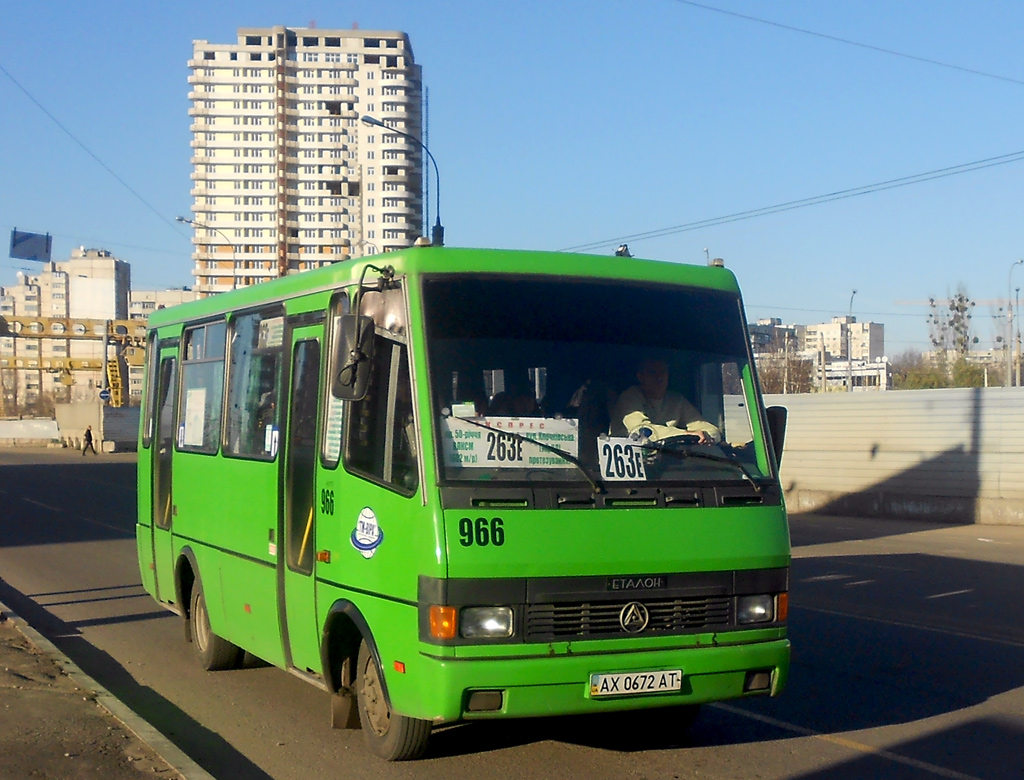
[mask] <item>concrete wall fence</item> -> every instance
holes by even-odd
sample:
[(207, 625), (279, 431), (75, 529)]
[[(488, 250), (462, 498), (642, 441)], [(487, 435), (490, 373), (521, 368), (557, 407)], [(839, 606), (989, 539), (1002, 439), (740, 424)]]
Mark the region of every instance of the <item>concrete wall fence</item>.
[(944, 522), (1024, 525), (1024, 388), (970, 388), (885, 392), (867, 392), (765, 396), (766, 405), (787, 406), (789, 413), (781, 476), (789, 510)]
[(56, 422), (61, 443), (66, 447), (80, 450), (84, 444), (83, 437), (86, 427), (91, 424), (96, 441), (95, 447), (108, 452), (119, 451), (131, 451), (137, 449), (137, 442), (140, 411), (138, 407), (125, 407), (117, 408), (109, 407), (99, 402), (84, 402), (80, 403), (58, 404), (56, 408)]
[(20, 419), (0, 420), (0, 447), (45, 447), (57, 443), (59, 434), (56, 421), (49, 419)]

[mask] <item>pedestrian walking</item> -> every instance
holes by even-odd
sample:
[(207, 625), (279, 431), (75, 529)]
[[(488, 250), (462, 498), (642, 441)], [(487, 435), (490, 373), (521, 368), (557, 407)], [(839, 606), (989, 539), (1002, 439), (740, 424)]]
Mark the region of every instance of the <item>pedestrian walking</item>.
[(91, 425), (88, 425), (84, 433), (84, 442), (82, 454), (85, 456), (86, 452), (91, 449), (94, 455), (98, 454), (94, 446), (94, 440)]

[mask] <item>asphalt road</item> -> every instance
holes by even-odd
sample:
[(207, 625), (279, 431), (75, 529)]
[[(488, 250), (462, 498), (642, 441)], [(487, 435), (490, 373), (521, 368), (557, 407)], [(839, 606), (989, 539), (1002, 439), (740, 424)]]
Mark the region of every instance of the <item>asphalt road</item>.
[(652, 716), (626, 715), (458, 725), (437, 731), (425, 761), (386, 765), (363, 750), (359, 733), (330, 730), (327, 695), (282, 671), (254, 663), (236, 671), (207, 674), (197, 669), (177, 618), (157, 607), (140, 587), (134, 544), (135, 472), (132, 455), (79, 456), (75, 453), (0, 450), (0, 597), (108, 689), (153, 724), (216, 778), (296, 780), (312, 777), (361, 778), (673, 778), (1023, 778), (1024, 767), (1024, 528), (935, 525), (806, 515), (792, 519), (794, 551), (790, 617), (794, 651), (790, 686), (780, 699), (710, 705), (690, 732), (682, 732)]

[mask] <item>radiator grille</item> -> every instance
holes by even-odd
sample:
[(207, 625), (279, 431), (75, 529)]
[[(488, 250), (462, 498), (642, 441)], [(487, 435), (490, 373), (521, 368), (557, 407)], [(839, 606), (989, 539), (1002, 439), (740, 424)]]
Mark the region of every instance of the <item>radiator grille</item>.
[[(624, 631), (620, 623), (620, 614), (629, 601), (602, 602), (586, 601), (569, 603), (534, 604), (527, 606), (525, 632), (527, 641), (537, 641), (549, 638), (578, 638), (616, 636), (635, 636)], [(731, 597), (717, 597), (676, 598), (649, 600), (638, 600), (648, 609), (649, 621), (643, 635), (695, 633), (704, 630), (731, 626), (733, 622)]]

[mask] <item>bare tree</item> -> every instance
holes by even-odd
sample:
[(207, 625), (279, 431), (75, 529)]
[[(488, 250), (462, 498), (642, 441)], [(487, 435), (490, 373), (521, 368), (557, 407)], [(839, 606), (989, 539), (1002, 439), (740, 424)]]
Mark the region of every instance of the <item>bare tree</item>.
[(957, 359), (966, 357), (979, 339), (972, 335), (971, 323), (975, 302), (969, 298), (965, 285), (960, 283), (955, 294), (946, 301), (940, 301), (930, 297), (930, 312), (927, 316), (931, 344), (944, 355), (952, 352)]

